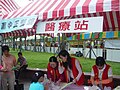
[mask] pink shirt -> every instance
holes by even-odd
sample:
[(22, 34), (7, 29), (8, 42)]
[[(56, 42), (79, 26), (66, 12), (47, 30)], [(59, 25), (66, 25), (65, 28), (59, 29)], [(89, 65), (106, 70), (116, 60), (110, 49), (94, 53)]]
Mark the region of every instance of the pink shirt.
[(4, 54), (2, 57), (2, 61), (4, 61), (6, 69), (6, 71), (11, 71), (14, 66), (16, 66), (16, 60), (15, 56), (14, 56), (10, 54), (7, 58)]

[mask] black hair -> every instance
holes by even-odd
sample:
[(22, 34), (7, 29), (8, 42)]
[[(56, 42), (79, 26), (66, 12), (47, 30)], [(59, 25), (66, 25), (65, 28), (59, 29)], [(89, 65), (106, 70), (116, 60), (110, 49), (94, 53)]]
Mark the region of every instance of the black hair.
[(106, 64), (105, 59), (104, 58), (99, 56), (99, 57), (96, 58), (96, 65), (99, 66), (104, 66), (102, 65)]
[(49, 59), (49, 62), (57, 62), (57, 58), (55, 56), (51, 56)]
[(22, 52), (18, 52), (18, 55), (22, 55)]
[(41, 72), (37, 72), (33, 75), (31, 83), (33, 82), (37, 83), (40, 77), (44, 77), (44, 72), (42, 70)]
[(64, 64), (63, 65), (66, 69), (69, 65), (70, 70), (72, 67), (70, 54), (65, 50), (61, 50), (58, 55), (60, 58), (60, 55), (64, 57), (68, 56), (67, 57), (67, 61), (62, 63)]
[(6, 49), (9, 53), (10, 49), (9, 51), (9, 46), (5, 45), (3, 46), (2, 47), (2, 52), (6, 51)]
[(53, 62), (57, 63), (57, 67), (58, 66), (58, 62), (56, 57), (55, 56), (51, 56), (49, 59), (49, 62)]

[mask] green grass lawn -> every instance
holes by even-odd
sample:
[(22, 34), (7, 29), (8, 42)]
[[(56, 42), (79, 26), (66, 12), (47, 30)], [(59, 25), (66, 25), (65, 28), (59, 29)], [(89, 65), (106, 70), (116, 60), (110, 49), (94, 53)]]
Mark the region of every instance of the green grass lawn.
[[(55, 55), (51, 53), (36, 52), (28, 51), (23, 51), (23, 55), (26, 57), (28, 64), (30, 68), (46, 68), (47, 66), (48, 61), (50, 56)], [(76, 58), (79, 59), (82, 66), (84, 72), (91, 72), (91, 68), (93, 64), (94, 66), (95, 60), (91, 59), (86, 59), (82, 57), (77, 58), (79, 57)], [(120, 63), (116, 62), (112, 62), (108, 61), (110, 62), (107, 61), (107, 63), (111, 65), (113, 72), (114, 75), (120, 75), (120, 71), (119, 73), (120, 67)], [(17, 53), (17, 51), (11, 51), (12, 54), (16, 56), (16, 58), (18, 58)]]

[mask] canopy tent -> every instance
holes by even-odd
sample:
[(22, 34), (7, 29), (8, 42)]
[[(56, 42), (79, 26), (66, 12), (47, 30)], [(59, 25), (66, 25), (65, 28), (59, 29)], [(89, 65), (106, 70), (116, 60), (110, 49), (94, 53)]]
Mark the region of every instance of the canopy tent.
[[(18, 37), (22, 37), (23, 36), (24, 37), (31, 36), (35, 35), (36, 30), (34, 29), (25, 29), (23, 30), (17, 30), (10, 32), (2, 33), (2, 35), (1, 33), (2, 37), (6, 38), (9, 37), (14, 37), (12, 36)], [(47, 36), (54, 37), (54, 34), (50, 33), (52, 34), (37, 34), (40, 35)]]
[(20, 8), (19, 4), (18, 6), (17, 3), (13, 0), (0, 0), (0, 17), (2, 17), (7, 14), (11, 12)]
[(11, 37), (16, 36), (14, 37), (19, 37), (24, 36), (22, 37), (31, 36), (35, 34), (35, 30), (29, 29), (25, 30), (16, 30), (11, 32), (7, 32), (3, 34), (2, 33), (2, 37), (7, 38), (7, 37)]
[(15, 18), (24, 16), (37, 15), (38, 15), (38, 19), (41, 21), (57, 20), (73, 18), (79, 18), (92, 17), (103, 16), (104, 18), (103, 27), (103, 31), (116, 31), (120, 30), (120, 1), (118, 0), (56, 0), (38, 0), (30, 3), (25, 7), (19, 9), (8, 14), (3, 17), (3, 19)]

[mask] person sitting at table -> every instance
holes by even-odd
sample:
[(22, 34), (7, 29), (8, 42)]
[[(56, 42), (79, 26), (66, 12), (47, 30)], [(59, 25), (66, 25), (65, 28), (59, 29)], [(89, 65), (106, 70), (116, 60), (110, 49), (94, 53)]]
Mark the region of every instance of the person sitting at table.
[(63, 81), (63, 77), (64, 76), (60, 75), (58, 68), (58, 62), (56, 57), (55, 56), (51, 56), (49, 59), (49, 62), (47, 68), (47, 76), (49, 80), (54, 82), (57, 83), (61, 83), (59, 82)]
[(19, 69), (15, 70), (16, 82), (17, 83), (18, 83), (18, 79), (21, 72), (26, 70), (26, 69), (28, 66), (26, 59), (22, 54), (22, 52), (18, 52), (18, 57), (17, 64), (18, 68)]
[(106, 64), (105, 59), (102, 57), (97, 57), (95, 63), (95, 64), (92, 68), (90, 82), (91, 80), (92, 85), (97, 85), (103, 90), (105, 86), (108, 87), (114, 88), (113, 87), (113, 80), (112, 69), (110, 65)]
[(76, 85), (80, 85), (84, 84), (84, 73), (83, 73), (81, 65), (79, 61), (75, 58), (70, 56), (70, 54), (65, 50), (61, 50), (58, 55), (58, 57), (63, 61), (61, 63), (63, 64), (59, 64), (60, 66), (59, 65), (60, 73), (63, 73), (65, 77), (66, 82), (72, 82), (76, 84)]

